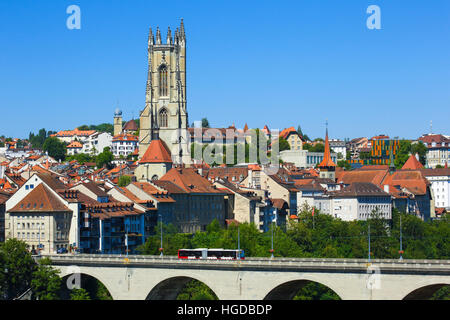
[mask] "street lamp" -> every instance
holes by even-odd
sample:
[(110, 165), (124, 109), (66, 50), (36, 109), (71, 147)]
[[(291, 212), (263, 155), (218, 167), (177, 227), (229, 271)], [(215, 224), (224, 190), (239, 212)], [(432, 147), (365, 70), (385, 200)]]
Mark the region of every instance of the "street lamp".
[(238, 253), (240, 257), (240, 238), (239, 223), (238, 225)]
[(370, 222), (368, 222), (368, 261), (370, 264), (371, 258), (370, 242)]
[(163, 257), (163, 231), (162, 220), (162, 216), (161, 214), (157, 215), (160, 217), (161, 229), (161, 237), (160, 244), (161, 242), (159, 250), (160, 252), (160, 257)]
[(128, 257), (128, 228), (126, 224), (125, 227), (126, 230), (125, 237), (126, 253), (126, 257)]
[(401, 213), (399, 214), (400, 218), (400, 228), (399, 226), (400, 230), (400, 249), (399, 253), (400, 255), (399, 260), (403, 260), (402, 254), (405, 252), (402, 250), (402, 230)]
[(38, 253), (38, 256), (40, 256), (41, 245), (40, 240), (40, 222), (38, 225), (38, 251), (37, 249)]
[(271, 258), (274, 258), (274, 253), (273, 238), (274, 225), (274, 221), (272, 219), (272, 226), (271, 230), (272, 228), (271, 236), (272, 240), (271, 238), (271, 248), (270, 252), (271, 254)]

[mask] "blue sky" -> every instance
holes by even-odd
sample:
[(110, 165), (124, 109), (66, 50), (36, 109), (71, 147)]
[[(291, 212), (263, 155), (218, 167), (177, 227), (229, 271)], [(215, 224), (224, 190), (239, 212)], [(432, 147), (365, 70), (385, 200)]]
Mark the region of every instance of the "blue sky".
[[(87, 1), (1, 0), (0, 5), (0, 114), (1, 120), (0, 135), (25, 138), (30, 131), (72, 129), (79, 125), (112, 122), (115, 109), (118, 103), (126, 120), (137, 117), (144, 104), (147, 66), (147, 44), (148, 28), (160, 27), (164, 40), (168, 25), (174, 31), (184, 17), (187, 40), (187, 90), (189, 122), (207, 117), (212, 126), (223, 127), (234, 123), (238, 126), (281, 128), (301, 125), (303, 132), (314, 138), (324, 136), (324, 123), (328, 118), (330, 137), (337, 138), (370, 137), (382, 133), (403, 138), (415, 138), (430, 131), (430, 120), (433, 120), (433, 132), (449, 134), (450, 104), (450, 0), (418, 1), (411, 0), (285, 1), (212, 1), (91, 0)], [(81, 9), (81, 30), (68, 30), (66, 7), (76, 3)], [(370, 30), (366, 27), (367, 7), (373, 4), (381, 8), (381, 30)]]

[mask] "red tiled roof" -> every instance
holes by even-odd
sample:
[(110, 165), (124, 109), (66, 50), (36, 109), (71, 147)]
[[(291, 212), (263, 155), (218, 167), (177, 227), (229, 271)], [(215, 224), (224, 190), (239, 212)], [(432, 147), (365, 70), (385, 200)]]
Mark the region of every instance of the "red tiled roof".
[(139, 163), (143, 164), (144, 163), (171, 163), (172, 161), (170, 153), (167, 148), (165, 144), (162, 140), (158, 139), (156, 140), (152, 140), (151, 142)]
[[(428, 135), (424, 135), (418, 139), (424, 143), (426, 143), (428, 147), (431, 147), (431, 145), (434, 141), (437, 144), (440, 144), (444, 142), (449, 142), (450, 144), (450, 139), (448, 139), (444, 136), (440, 134), (432, 134)], [(438, 146), (440, 145), (436, 145)]]
[(71, 130), (59, 131), (59, 132), (51, 136), (63, 137), (70, 136), (78, 135), (76, 136), (88, 136), (96, 132), (95, 130), (80, 130), (77, 128), (73, 130)]
[(280, 132), (279, 137), (284, 138), (282, 139), (287, 139), (290, 134), (294, 134), (298, 135), (298, 133), (294, 127), (290, 127), (285, 129)]
[(382, 134), (382, 135), (375, 136), (370, 139), (371, 140), (378, 140), (389, 139), (389, 136), (385, 135)]
[(68, 148), (82, 148), (83, 146), (80, 142), (76, 141), (72, 141), (67, 147)]
[(170, 181), (174, 183), (189, 193), (222, 193), (222, 191), (218, 190), (205, 178), (200, 175), (192, 168), (173, 168), (160, 178), (160, 180)]
[(114, 142), (119, 141), (138, 141), (139, 138), (137, 136), (130, 134), (126, 133), (122, 133), (122, 134), (117, 135), (113, 137), (112, 141)]
[(41, 183), (35, 188), (19, 202), (16, 206), (9, 210), (11, 212), (72, 212), (57, 196), (53, 194), (51, 190)]
[(424, 168), (424, 166), (417, 160), (416, 156), (412, 155), (411, 155), (405, 163), (402, 168), (402, 170), (408, 169), (413, 170)]

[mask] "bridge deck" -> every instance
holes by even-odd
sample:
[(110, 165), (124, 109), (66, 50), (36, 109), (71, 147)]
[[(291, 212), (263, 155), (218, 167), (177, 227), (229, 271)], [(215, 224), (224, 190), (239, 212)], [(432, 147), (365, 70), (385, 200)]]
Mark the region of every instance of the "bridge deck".
[(425, 274), (435, 274), (450, 275), (450, 260), (415, 260), (405, 259), (401, 260), (391, 259), (373, 259), (369, 264), (367, 259), (336, 259), (314, 258), (264, 258), (250, 257), (243, 260), (205, 260), (201, 259), (195, 260), (178, 259), (178, 256), (162, 256), (131, 255), (127, 256), (95, 254), (60, 254), (58, 255), (44, 255), (51, 259), (54, 265), (79, 265), (90, 266), (97, 265), (108, 266), (160, 268), (226, 269), (237, 270), (265, 270), (269, 271), (324, 272), (366, 273), (369, 267), (377, 269), (384, 273)]

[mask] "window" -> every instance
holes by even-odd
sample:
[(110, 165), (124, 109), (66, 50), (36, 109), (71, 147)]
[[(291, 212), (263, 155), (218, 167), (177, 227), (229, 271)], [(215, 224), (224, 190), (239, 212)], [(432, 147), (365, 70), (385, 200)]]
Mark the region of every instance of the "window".
[(168, 84), (167, 67), (166, 65), (162, 65), (159, 69), (159, 86), (160, 84), (159, 91), (159, 95), (162, 96), (167, 96), (168, 94)]
[(159, 126), (162, 127), (168, 127), (168, 116), (167, 111), (166, 109), (162, 109), (159, 113)]

